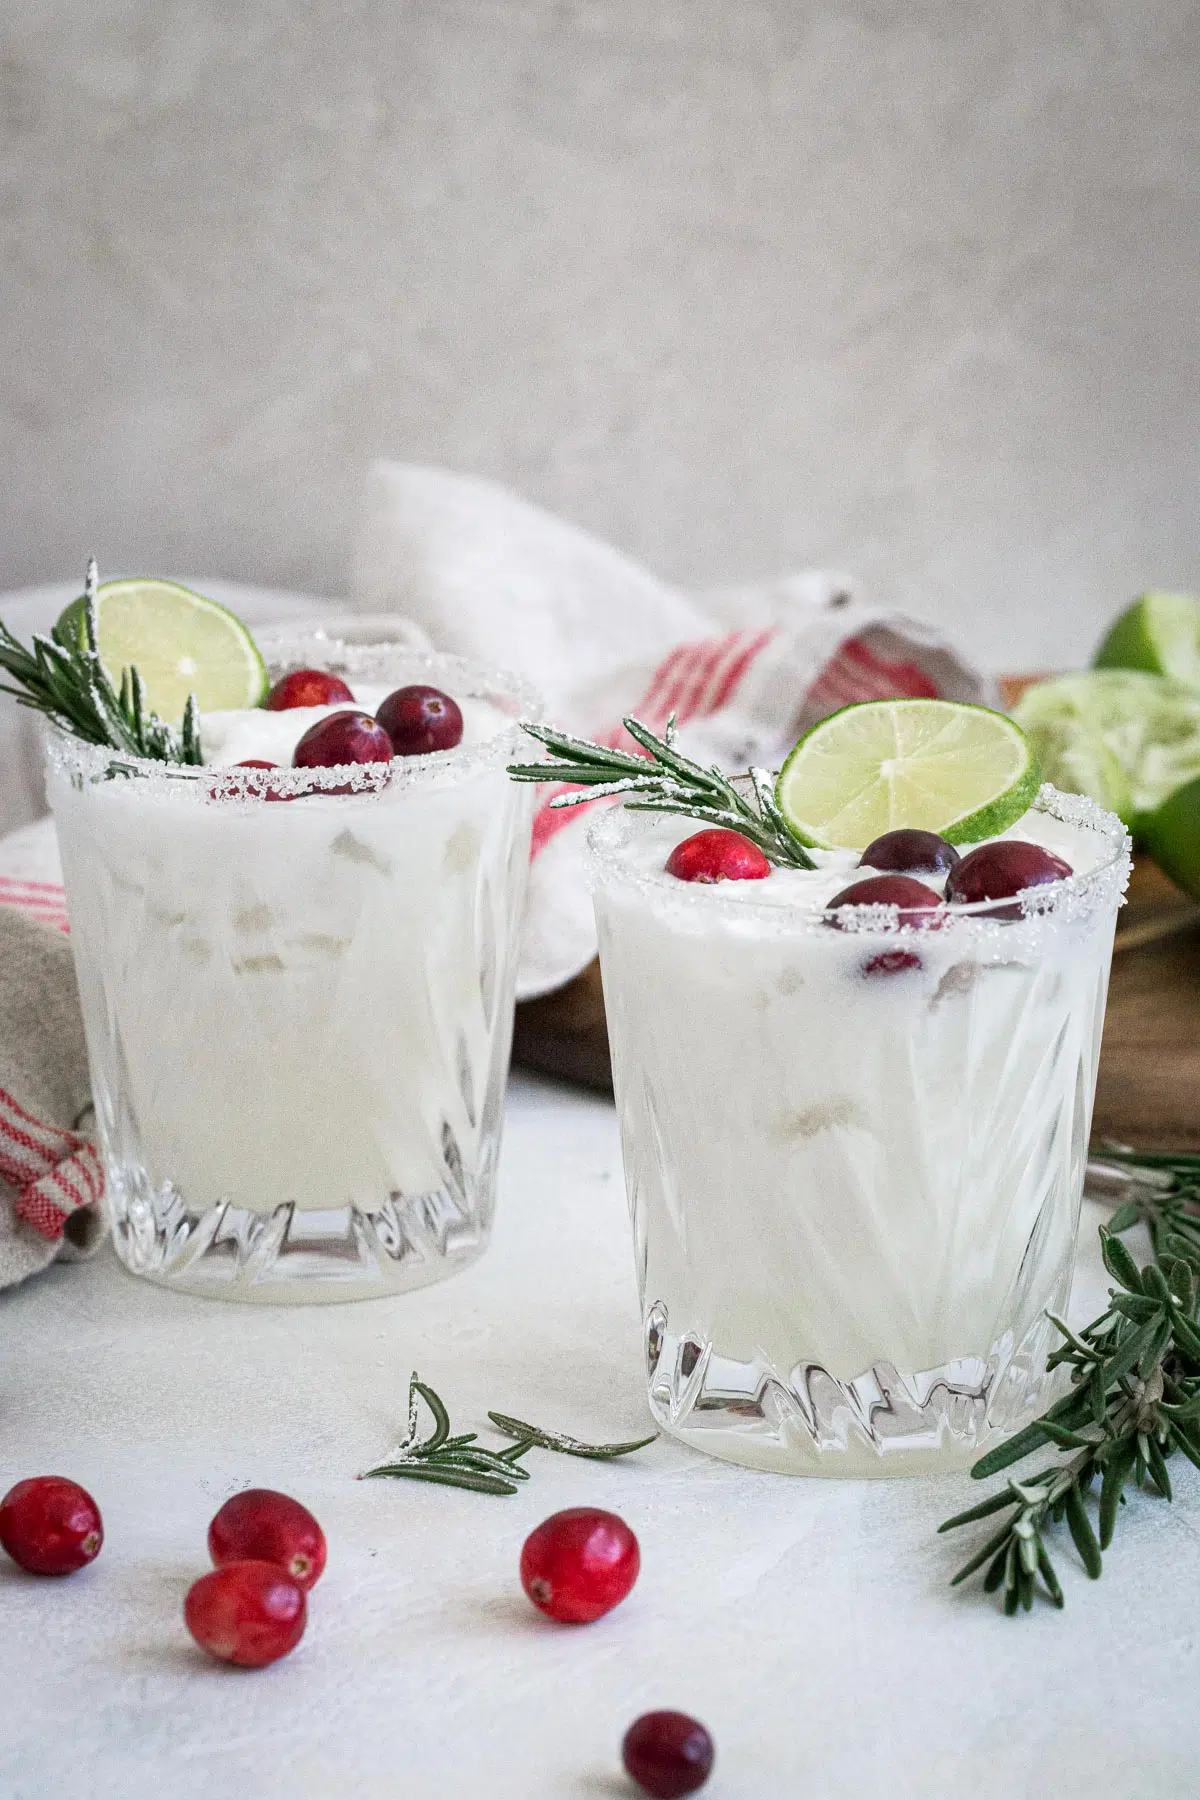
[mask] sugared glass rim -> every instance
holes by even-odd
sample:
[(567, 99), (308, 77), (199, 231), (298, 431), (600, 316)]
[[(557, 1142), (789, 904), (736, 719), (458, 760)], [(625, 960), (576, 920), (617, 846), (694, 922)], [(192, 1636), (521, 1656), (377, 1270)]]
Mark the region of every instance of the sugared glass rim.
[[(936, 928), (938, 937), (965, 932), (1011, 942), (1013, 932), (1051, 921), (1058, 923), (1088, 917), (1102, 910), (1116, 911), (1128, 885), (1131, 863), (1131, 836), (1118, 818), (1084, 796), (1064, 793), (1044, 783), (1031, 808), (1070, 826), (1096, 833), (1106, 841), (1110, 853), (1092, 870), (1025, 891), (1019, 898), (1021, 918), (998, 918), (998, 906), (1012, 907), (1013, 899), (948, 906), (936, 915), (937, 926), (904, 920), (896, 906), (852, 906), (813, 908), (755, 899), (747, 891), (752, 883), (686, 883), (661, 870), (648, 870), (632, 867), (626, 852), (640, 834), (668, 815), (633, 812), (621, 803), (609, 806), (593, 820), (588, 833), (588, 869), (593, 888), (637, 895), (663, 919), (673, 915), (691, 931), (706, 925), (753, 925), (775, 935), (790, 936), (835, 925), (846, 933), (920, 936)], [(681, 815), (677, 822), (687, 833), (702, 829), (701, 822)]]
[(314, 627), (262, 630), (256, 640), (274, 680), (297, 668), (317, 666), (350, 679), (391, 681), (398, 685), (422, 680), (444, 687), (456, 697), (486, 701), (510, 717), (513, 723), (481, 742), (392, 760), (389, 764), (348, 764), (317, 768), (260, 770), (227, 766), (170, 764), (87, 743), (55, 725), (47, 728), (44, 745), (48, 770), (77, 785), (106, 783), (115, 777), (132, 777), (131, 791), (142, 797), (227, 806), (231, 801), (255, 809), (269, 801), (332, 793), (370, 799), (386, 795), (391, 799), (415, 789), (453, 786), (483, 771), (507, 765), (525, 742), (520, 722), (543, 717), (542, 697), (521, 676), (454, 655), (418, 648), (396, 639), (362, 643)]

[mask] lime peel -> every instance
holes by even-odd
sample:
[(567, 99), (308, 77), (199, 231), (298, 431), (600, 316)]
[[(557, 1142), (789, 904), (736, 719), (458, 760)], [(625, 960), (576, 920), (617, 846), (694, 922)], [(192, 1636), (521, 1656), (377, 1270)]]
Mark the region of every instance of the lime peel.
[(993, 709), (962, 702), (923, 698), (870, 701), (850, 705), (822, 720), (800, 739), (784, 764), (776, 786), (776, 803), (799, 842), (820, 849), (861, 849), (888, 830), (911, 828), (934, 831), (952, 843), (975, 842), (1002, 832), (1026, 812), (1038, 793), (1042, 777), (1032, 745), (1015, 721)]

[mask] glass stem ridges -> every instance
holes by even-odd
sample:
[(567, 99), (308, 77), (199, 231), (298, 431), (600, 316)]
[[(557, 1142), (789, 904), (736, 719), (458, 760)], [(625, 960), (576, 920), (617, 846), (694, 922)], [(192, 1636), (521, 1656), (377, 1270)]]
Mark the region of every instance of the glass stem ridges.
[(622, 797), (630, 810), (676, 814), (694, 818), (709, 826), (734, 830), (756, 845), (774, 866), (811, 869), (816, 865), (790, 830), (774, 799), (774, 780), (764, 769), (752, 768), (747, 776), (754, 795), (752, 800), (715, 766), (706, 768), (681, 753), (676, 746), (676, 721), (672, 714), (661, 738), (634, 717), (624, 718), (624, 727), (641, 754), (608, 747), (536, 724), (524, 724), (525, 731), (552, 752), (551, 758), (537, 763), (509, 765), (508, 773), (514, 780), (532, 782), (565, 781), (583, 791), (557, 795), (549, 804), (557, 809), (607, 797)]
[(101, 660), (98, 646), (97, 565), (94, 557), (88, 563), (83, 600), (83, 642), (73, 638), (58, 622), (48, 637), (36, 633), (27, 649), (0, 622), (0, 668), (17, 685), (0, 687), (30, 709), (42, 712), (65, 731), (84, 741), (155, 761), (199, 766), (202, 760), (195, 695), (189, 695), (178, 732), (148, 708), (144, 681), (135, 665), (123, 669), (119, 689), (115, 688)]
[[(1070, 1368), (1072, 1389), (1039, 1419), (974, 1464), (972, 1476), (982, 1480), (1016, 1464), (1044, 1445), (1057, 1446), (1062, 1459), (1023, 1479), (1009, 1478), (1004, 1489), (941, 1525), (944, 1532), (1005, 1512), (1010, 1516), (957, 1573), (955, 1585), (984, 1569), (984, 1591), (1003, 1590), (1006, 1613), (1030, 1609), (1039, 1586), (1057, 1607), (1065, 1601), (1045, 1540), (1050, 1527), (1065, 1521), (1088, 1575), (1099, 1577), (1130, 1479), (1171, 1501), (1172, 1486), (1166, 1460), (1177, 1450), (1200, 1469), (1200, 1156), (1105, 1150), (1101, 1160), (1129, 1171), (1132, 1193), (1100, 1231), (1105, 1265), (1115, 1282), (1105, 1314), (1077, 1334), (1058, 1318), (1052, 1320), (1064, 1340), (1049, 1358), (1049, 1368)], [(1148, 1228), (1155, 1260), (1140, 1269), (1119, 1236), (1139, 1223)], [(1099, 1482), (1098, 1525), (1092, 1525), (1085, 1498)]]

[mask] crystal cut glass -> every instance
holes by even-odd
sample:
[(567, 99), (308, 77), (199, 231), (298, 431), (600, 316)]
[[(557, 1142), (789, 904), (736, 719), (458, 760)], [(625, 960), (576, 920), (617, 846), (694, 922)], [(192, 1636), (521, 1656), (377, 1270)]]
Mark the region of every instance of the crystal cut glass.
[(1055, 1394), (1044, 1364), (1070, 1284), (1116, 912), (1129, 874), (1128, 836), (1117, 820), (1084, 801), (1043, 788), (1037, 810), (1084, 836), (1090, 869), (1022, 898), (1016, 919), (990, 905), (957, 908), (935, 930), (900, 924), (894, 908), (807, 910), (757, 897), (758, 882), (689, 885), (663, 873), (664, 850), (686, 833), (686, 823), (612, 807), (593, 824), (590, 841), (594, 899), (642, 1313), (651, 1410), (663, 1428), (705, 1452), (748, 1465), (800, 1474), (874, 1476), (957, 1468), (1030, 1420)]
[(478, 707), (492, 732), (453, 750), (346, 769), (186, 768), (142, 761), (51, 731), (46, 742), (48, 789), (58, 832), (115, 1248), (128, 1270), (168, 1286), (220, 1297), (265, 1301), (339, 1300), (393, 1293), (439, 1280), (478, 1257), (489, 1239), (511, 1035), (518, 928), (528, 862), (530, 797), (504, 774), (521, 740), (517, 719), (539, 716), (537, 697), (516, 679), (394, 643), (359, 644), (317, 632), (259, 636), (273, 676), (315, 666), (362, 684), (431, 683)]

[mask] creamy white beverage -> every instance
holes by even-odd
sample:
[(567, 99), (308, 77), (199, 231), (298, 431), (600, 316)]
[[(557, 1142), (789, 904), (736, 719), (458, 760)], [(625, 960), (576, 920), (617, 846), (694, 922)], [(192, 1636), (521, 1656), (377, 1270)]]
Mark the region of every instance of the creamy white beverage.
[[(666, 873), (667, 856), (696, 827), (689, 820), (611, 810), (593, 828), (593, 871), (604, 986), (643, 1310), (652, 1407), (663, 1426), (710, 1452), (764, 1467), (824, 1474), (889, 1474), (968, 1461), (993, 1432), (1013, 1430), (1045, 1402), (1044, 1359), (1057, 1337), (1045, 1314), (1064, 1305), (1070, 1277), (1116, 910), (1128, 871), (1128, 840), (1118, 821), (1088, 803), (1048, 791), (999, 841), (1044, 846), (1071, 871), (1016, 904), (947, 906), (919, 922), (888, 907), (828, 908), (846, 886), (872, 874), (855, 852), (814, 852), (815, 870), (773, 868), (765, 878), (700, 885)], [(916, 877), (940, 895), (945, 872)]]
[[(389, 649), (310, 647), (299, 641), (290, 662), (322, 661), (350, 684), (354, 705), (370, 713), (402, 682), (435, 683), (460, 703), (465, 728), (458, 748), (347, 769), (289, 767), (296, 743), (315, 722), (350, 705), (202, 715), (203, 770), (134, 762), (55, 734), (47, 758), (119, 1253), (139, 1272), (205, 1291), (273, 1299), (346, 1298), (430, 1282), (482, 1250), (489, 1229), (511, 1029), (517, 929), (528, 853), (529, 799), (505, 778), (520, 713), (534, 706), (529, 694), (461, 663)], [(231, 767), (251, 759), (282, 765), (277, 772)]]

